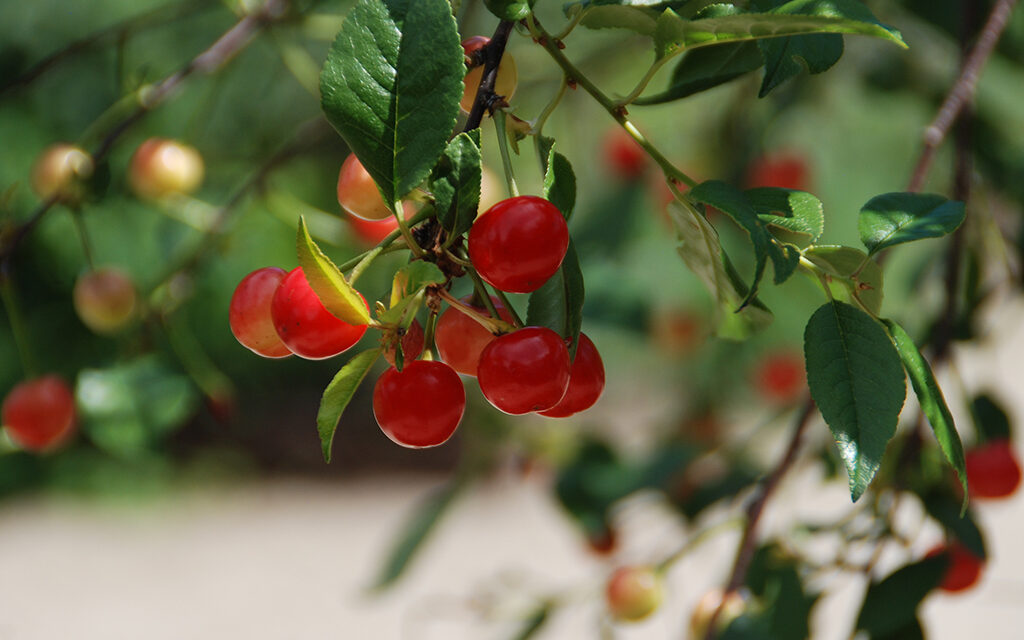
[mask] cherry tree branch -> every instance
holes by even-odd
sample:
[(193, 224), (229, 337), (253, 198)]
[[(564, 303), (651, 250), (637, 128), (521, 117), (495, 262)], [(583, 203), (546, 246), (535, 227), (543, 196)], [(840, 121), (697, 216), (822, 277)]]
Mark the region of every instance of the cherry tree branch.
[(964, 62), (959, 76), (947, 95), (935, 117), (925, 130), (922, 149), (908, 186), (908, 191), (920, 192), (937, 150), (965, 106), (973, 99), (982, 70), (1007, 25), (1017, 0), (997, 0), (981, 32), (977, 42)]
[[(480, 127), (484, 113), (494, 104), (496, 97), (494, 92), (500, 63), (510, 35), (514, 26), (513, 21), (501, 20), (489, 42), (473, 54), (474, 61), (482, 61), (483, 71), (480, 83), (476, 93), (472, 109), (469, 114), (464, 131), (469, 131)], [(503, 131), (498, 135), (504, 135)]]

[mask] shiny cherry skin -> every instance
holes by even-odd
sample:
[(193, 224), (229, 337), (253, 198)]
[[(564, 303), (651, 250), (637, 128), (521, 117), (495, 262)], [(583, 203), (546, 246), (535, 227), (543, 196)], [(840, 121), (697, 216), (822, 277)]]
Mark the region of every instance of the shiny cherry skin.
[(621, 128), (616, 128), (609, 131), (605, 136), (602, 143), (604, 160), (609, 172), (613, 175), (627, 181), (635, 181), (642, 177), (648, 166), (648, 157), (646, 153), (632, 137)]
[(788, 403), (797, 400), (806, 389), (806, 370), (803, 356), (798, 351), (779, 351), (765, 355), (756, 366), (754, 372), (754, 385), (759, 394), (767, 401), (777, 403)]
[(114, 333), (125, 327), (133, 320), (137, 307), (137, 294), (133, 280), (127, 273), (120, 269), (112, 267), (103, 267), (86, 273), (79, 277), (74, 287), (72, 298), (76, 312), (84, 324), (96, 333)]
[(456, 429), (463, 415), (465, 406), (465, 392), (459, 375), (447, 364), (436, 361), (410, 361), (399, 371), (393, 367), (384, 372), (375, 385), (373, 397), (374, 415), (381, 429), (392, 440), (403, 447), (422, 448), (437, 446), (447, 441)]
[(638, 621), (647, 617), (659, 607), (664, 597), (664, 590), (661, 578), (652, 566), (626, 566), (618, 568), (611, 576), (606, 586), (605, 595), (608, 608), (614, 618), (624, 621)]
[(276, 267), (265, 267), (254, 271), (245, 276), (235, 289), (229, 307), (229, 323), (233, 334), (240, 344), (259, 355), (268, 358), (283, 358), (293, 354), (285, 344), (277, 333), (272, 316), (272, 302), (276, 291), (287, 274), (283, 269)]
[[(517, 70), (513, 57), (506, 51), (503, 55), (499, 65), (494, 92), (508, 101), (514, 93), (517, 85)], [(461, 108), (467, 112), (471, 111), (483, 74), (483, 65), (470, 69), (464, 79), (464, 93), (460, 103)], [(488, 43), (490, 38), (478, 35), (469, 38), (462, 42), (465, 55), (468, 56)]]
[(478, 379), (482, 394), (494, 407), (508, 414), (517, 415), (550, 409), (560, 401), (568, 388), (571, 366), (568, 350), (563, 339), (555, 331), (540, 327), (527, 327), (494, 339), (482, 352), (478, 368)]
[(271, 313), (275, 328), (282, 341), (295, 354), (307, 359), (324, 359), (340, 354), (355, 345), (366, 331), (368, 325), (351, 325), (336, 317), (327, 310), (309, 284), (300, 266), (296, 267), (284, 277), (274, 294), (271, 304)]
[(94, 163), (91, 156), (81, 148), (70, 144), (58, 143), (46, 148), (35, 161), (31, 170), (30, 183), (32, 189), (38, 197), (44, 200), (54, 197), (61, 202), (72, 205), (80, 204), (85, 194), (85, 187), (81, 182), (91, 176), (94, 170)]
[[(423, 350), (425, 337), (422, 325), (415, 319), (406, 331), (401, 340), (403, 356), (403, 362), (410, 363), (419, 357)], [(395, 350), (392, 344), (386, 344), (383, 350), (383, 356), (391, 366), (395, 366)]]
[[(476, 376), (482, 350), (496, 338), (488, 329), (459, 310), (449, 307), (439, 316), (435, 332), (435, 342), (441, 358), (458, 372), (470, 376)], [(492, 296), (491, 299), (501, 319), (511, 324), (514, 319), (497, 297)], [(472, 296), (467, 296), (461, 299), (480, 314), (487, 315), (489, 310), (469, 304)]]
[(754, 160), (748, 169), (745, 183), (748, 188), (761, 187), (777, 187), (798, 190), (807, 190), (809, 183), (809, 170), (806, 162), (801, 156), (791, 152), (783, 152), (774, 154), (762, 156)]
[(535, 291), (559, 269), (568, 247), (569, 237), (567, 223), (558, 208), (545, 199), (534, 196), (519, 196), (504, 200), (493, 206), (477, 218), (470, 230), (468, 241), (469, 256), (474, 266), (485, 281), (503, 291), (525, 293)]
[(382, 220), (392, 216), (390, 208), (385, 202), (372, 177), (354, 154), (350, 154), (344, 161), (340, 170), (337, 185), (337, 195), (338, 201), (342, 208), (352, 216), (366, 220)]
[(129, 183), (136, 195), (144, 199), (158, 200), (174, 194), (191, 194), (201, 185), (204, 175), (204, 165), (201, 154), (193, 147), (175, 140), (160, 138), (149, 138), (138, 147), (132, 158), (128, 173)]
[(999, 438), (970, 449), (965, 453), (966, 470), (971, 498), (990, 499), (1006, 498), (1014, 494), (1021, 484), (1022, 474), (1020, 465), (1009, 439)]
[(948, 563), (942, 582), (937, 587), (941, 590), (952, 593), (960, 592), (968, 589), (975, 585), (980, 577), (984, 561), (958, 542), (947, 545), (940, 545), (933, 548), (927, 553), (925, 557), (932, 557), (938, 555), (947, 555)]
[(567, 417), (589, 408), (595, 404), (603, 391), (605, 384), (605, 370), (599, 353), (592, 341), (584, 334), (580, 332), (577, 350), (571, 368), (569, 386), (563, 398), (551, 409), (539, 412), (540, 415), (557, 418)]
[(11, 390), (3, 401), (0, 418), (12, 440), (26, 450), (39, 452), (50, 450), (66, 440), (74, 430), (76, 419), (75, 403), (71, 390), (61, 378), (55, 375), (47, 375), (20, 383)]

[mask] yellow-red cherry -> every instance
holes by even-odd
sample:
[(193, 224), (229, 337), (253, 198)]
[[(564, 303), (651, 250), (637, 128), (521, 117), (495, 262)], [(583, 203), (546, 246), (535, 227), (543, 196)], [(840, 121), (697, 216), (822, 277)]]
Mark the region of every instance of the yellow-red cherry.
[(508, 414), (517, 415), (550, 409), (560, 401), (568, 388), (571, 366), (568, 350), (563, 339), (554, 331), (541, 327), (527, 327), (494, 339), (482, 352), (478, 368), (478, 379), (482, 394), (494, 407)]
[(605, 386), (605, 372), (602, 359), (595, 345), (585, 334), (580, 333), (577, 349), (571, 368), (569, 386), (563, 398), (551, 409), (539, 412), (542, 416), (559, 418), (566, 417), (587, 409), (597, 402)]
[(381, 375), (374, 388), (373, 401), (374, 415), (382, 431), (397, 444), (411, 448), (423, 448), (437, 446), (447, 441), (457, 428), (465, 409), (465, 392), (459, 375), (447, 364), (436, 361), (412, 361), (406, 363), (401, 371), (391, 367)]
[(229, 323), (233, 334), (239, 343), (260, 356), (271, 358), (283, 358), (293, 354), (279, 336), (274, 325), (271, 308), (275, 292), (288, 273), (277, 267), (265, 267), (251, 272), (240, 281), (233, 294), (229, 308)]
[(522, 293), (532, 292), (545, 283), (560, 267), (568, 247), (569, 235), (566, 221), (557, 207), (547, 200), (534, 196), (518, 196), (504, 200), (493, 206), (477, 218), (470, 230), (468, 241), (469, 256), (474, 266), (485, 281), (503, 291)]
[[(457, 309), (449, 307), (439, 317), (435, 332), (435, 342), (441, 359), (462, 374), (476, 376), (481, 353), (484, 349), (495, 337), (486, 327)], [(511, 324), (513, 320), (512, 316), (497, 297), (492, 296), (491, 299), (501, 319)], [(473, 296), (467, 296), (461, 299), (474, 310), (484, 315), (488, 315), (488, 309), (468, 304)]]
[(606, 601), (610, 612), (617, 619), (627, 621), (636, 621), (646, 618), (660, 606), (664, 596), (664, 591), (661, 578), (652, 566), (625, 566), (617, 569), (610, 577), (605, 590)]
[(391, 209), (385, 202), (372, 177), (353, 153), (347, 157), (340, 170), (337, 185), (337, 195), (338, 201), (342, 208), (351, 215), (366, 220), (381, 220), (392, 217)]
[(308, 282), (300, 266), (286, 274), (275, 292), (271, 304), (271, 313), (275, 329), (283, 342), (293, 353), (307, 359), (324, 359), (340, 354), (355, 345), (366, 331), (368, 325), (351, 325), (331, 314), (325, 307)]
[(73, 431), (76, 423), (76, 415), (74, 399), (70, 387), (59, 377), (52, 374), (19, 383), (7, 395), (0, 410), (0, 418), (11, 439), (22, 448), (32, 451), (45, 451), (53, 448), (67, 439)]

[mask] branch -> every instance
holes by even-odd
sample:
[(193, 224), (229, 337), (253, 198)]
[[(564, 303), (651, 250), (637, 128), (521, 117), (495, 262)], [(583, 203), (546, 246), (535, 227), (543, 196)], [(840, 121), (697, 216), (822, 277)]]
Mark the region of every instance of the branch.
[[(737, 551), (732, 569), (724, 591), (727, 595), (745, 585), (747, 572), (756, 550), (757, 542), (757, 529), (763, 510), (782, 478), (792, 465), (799, 450), (804, 432), (817, 407), (809, 396), (805, 402), (798, 417), (785, 452), (774, 468), (760, 484), (755, 495), (746, 508), (746, 524)], [(717, 635), (716, 624), (726, 600), (725, 598), (713, 614), (705, 635), (705, 640), (714, 640)]]
[(925, 130), (922, 149), (907, 189), (912, 192), (920, 191), (938, 148), (966, 104), (971, 101), (975, 93), (981, 72), (1006, 26), (1017, 0), (997, 0), (983, 28), (976, 44), (962, 66), (960, 75), (947, 95), (934, 119)]
[[(479, 128), (485, 111), (490, 109), (496, 98), (494, 91), (500, 63), (514, 25), (512, 21), (502, 20), (498, 25), (490, 41), (483, 47), (473, 54), (474, 60), (483, 60), (483, 71), (480, 84), (476, 93), (474, 103), (463, 131), (468, 131)], [(504, 135), (503, 131), (498, 135)]]
[[(288, 0), (268, 0), (260, 9), (247, 15), (221, 36), (207, 49), (198, 55), (181, 69), (158, 83), (140, 92), (139, 104), (134, 111), (112, 127), (91, 155), (95, 166), (105, 159), (122, 135), (149, 112), (163, 103), (178, 89), (185, 80), (196, 72), (208, 74), (217, 70), (248, 44), (256, 33), (267, 25), (281, 18), (285, 13)], [(41, 203), (33, 212), (27, 221), (15, 230), (0, 251), (0, 271), (7, 272), (8, 264), (20, 243), (58, 200), (56, 195)]]

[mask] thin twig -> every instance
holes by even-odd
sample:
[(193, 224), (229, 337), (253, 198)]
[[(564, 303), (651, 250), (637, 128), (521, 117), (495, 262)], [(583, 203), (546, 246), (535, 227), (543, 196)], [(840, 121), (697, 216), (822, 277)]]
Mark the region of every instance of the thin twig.
[(937, 150), (964, 107), (973, 99), (981, 72), (1006, 26), (1017, 0), (997, 0), (983, 28), (976, 44), (962, 66), (960, 74), (933, 120), (925, 130), (922, 149), (907, 190), (915, 193), (921, 189)]

